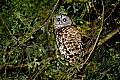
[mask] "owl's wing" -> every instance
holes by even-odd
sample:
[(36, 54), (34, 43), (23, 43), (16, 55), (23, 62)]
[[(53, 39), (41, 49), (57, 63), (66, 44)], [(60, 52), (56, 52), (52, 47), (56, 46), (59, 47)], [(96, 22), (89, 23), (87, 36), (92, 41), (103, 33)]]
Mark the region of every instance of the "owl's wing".
[(82, 51), (82, 46), (81, 33), (80, 32), (76, 27), (72, 26), (70, 27), (66, 27), (65, 31), (64, 32), (66, 33), (63, 34), (63, 38), (65, 38), (65, 42), (64, 40), (63, 44), (66, 49), (66, 53), (67, 52), (65, 55), (66, 58), (71, 62), (78, 58), (79, 54), (80, 55)]

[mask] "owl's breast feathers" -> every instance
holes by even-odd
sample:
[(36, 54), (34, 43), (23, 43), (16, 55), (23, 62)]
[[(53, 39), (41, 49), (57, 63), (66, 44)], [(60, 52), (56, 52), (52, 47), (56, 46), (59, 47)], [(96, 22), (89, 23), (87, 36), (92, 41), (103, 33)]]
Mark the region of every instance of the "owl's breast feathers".
[(67, 27), (58, 28), (60, 29), (55, 29), (56, 39), (57, 45), (61, 54), (64, 54), (66, 59), (71, 63), (76, 60), (77, 60), (78, 56), (81, 54), (82, 50), (82, 46), (81, 33), (77, 28), (78, 27), (72, 26), (65, 26)]

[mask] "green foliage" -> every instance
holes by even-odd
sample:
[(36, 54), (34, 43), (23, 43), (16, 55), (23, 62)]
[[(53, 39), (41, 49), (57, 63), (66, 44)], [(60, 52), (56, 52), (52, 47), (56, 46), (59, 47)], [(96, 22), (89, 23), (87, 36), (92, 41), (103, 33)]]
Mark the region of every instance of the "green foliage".
[[(0, 73), (0, 79), (3, 80), (15, 79), (24, 80), (35, 80), (46, 79), (44, 80), (52, 79), (59, 80), (70, 79), (101, 80), (118, 80), (120, 76), (120, 46), (119, 33), (117, 32), (111, 37), (106, 37), (109, 33), (113, 33), (115, 30), (120, 29), (118, 25), (119, 23), (120, 25), (119, 19), (118, 17), (120, 13), (118, 10), (118, 5), (119, 5), (117, 0), (113, 1), (109, 1), (105, 0), (104, 3), (103, 1), (104, 5), (103, 7), (102, 2), (98, 0), (93, 1), (81, 0), (68, 0), (64, 1), (62, 0), (57, 4), (57, 8), (55, 10), (53, 14), (51, 14), (56, 3), (56, 1), (54, 0), (35, 0), (37, 1), (29, 0), (4, 0), (0, 1), (1, 10), (0, 15)], [(55, 40), (53, 21), (55, 15), (59, 14), (60, 13), (68, 14), (71, 18), (73, 22), (73, 24), (77, 25), (77, 28), (81, 30), (83, 35), (84, 49), (85, 53), (88, 53), (88, 54), (85, 55), (88, 56), (89, 53), (89, 49), (94, 45), (95, 41), (100, 30), (101, 24), (104, 23), (104, 24), (102, 32), (100, 36), (100, 41), (97, 43), (101, 43), (101, 45), (96, 45), (96, 47), (94, 51), (84, 67), (80, 70), (80, 65), (75, 65), (70, 67), (67, 62), (63, 59), (60, 59), (60, 57)], [(104, 21), (102, 22), (103, 17), (102, 14), (103, 10), (102, 8), (104, 7), (105, 11), (104, 12)], [(108, 39), (103, 42), (102, 42), (104, 38)], [(77, 73), (73, 74), (76, 69)]]

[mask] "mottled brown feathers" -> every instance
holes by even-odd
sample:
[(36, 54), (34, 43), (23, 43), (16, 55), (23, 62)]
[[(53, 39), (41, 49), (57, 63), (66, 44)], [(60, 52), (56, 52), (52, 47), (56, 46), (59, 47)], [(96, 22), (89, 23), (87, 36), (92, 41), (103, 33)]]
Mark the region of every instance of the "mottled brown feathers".
[[(81, 33), (77, 28), (76, 26), (75, 28), (75, 26), (71, 24), (67, 25), (67, 22), (66, 25), (64, 21), (63, 23), (64, 23), (62, 26), (62, 21), (58, 23), (59, 28), (58, 26), (57, 28), (57, 25), (53, 25), (56, 27), (55, 30), (56, 40), (59, 51), (61, 54), (64, 54), (64, 58), (65, 57), (68, 62), (69, 60), (70, 65), (74, 63), (73, 62), (79, 59), (80, 57), (80, 55), (82, 51), (82, 43), (81, 36), (82, 38)], [(65, 14), (63, 17), (65, 18), (62, 18), (62, 16), (60, 16), (60, 19), (68, 18), (67, 16), (66, 18)], [(69, 19), (65, 19), (67, 20), (71, 19), (69, 17)]]

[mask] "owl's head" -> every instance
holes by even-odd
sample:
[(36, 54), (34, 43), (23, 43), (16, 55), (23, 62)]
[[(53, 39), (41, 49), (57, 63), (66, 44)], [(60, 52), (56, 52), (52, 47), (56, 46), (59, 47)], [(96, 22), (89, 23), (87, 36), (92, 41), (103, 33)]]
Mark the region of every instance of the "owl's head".
[(71, 19), (67, 16), (63, 14), (61, 14), (57, 15), (54, 19), (54, 25), (55, 29), (64, 27), (72, 25), (72, 23)]

